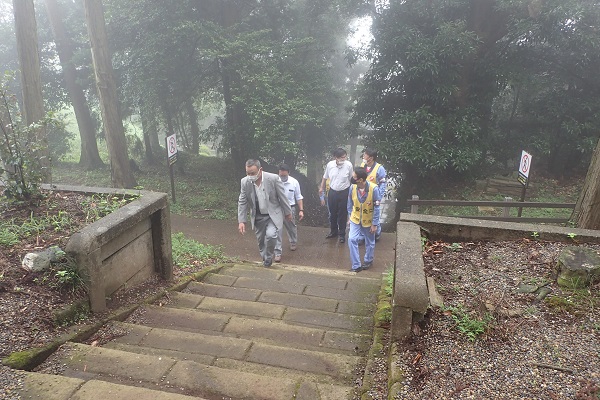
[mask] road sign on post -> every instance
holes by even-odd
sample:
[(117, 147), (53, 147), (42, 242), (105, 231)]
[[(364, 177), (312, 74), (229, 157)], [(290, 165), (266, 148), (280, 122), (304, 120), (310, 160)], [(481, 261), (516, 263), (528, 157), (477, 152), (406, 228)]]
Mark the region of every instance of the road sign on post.
[[(520, 202), (525, 202), (526, 191), (528, 187), (529, 183), (529, 175), (531, 167), (532, 156), (527, 152), (523, 149), (519, 165), (518, 176), (518, 180), (523, 186)], [(522, 213), (522, 207), (519, 207), (518, 212), (518, 217), (521, 217)]]
[(529, 171), (530, 173), (532, 155), (523, 150), (522, 153), (519, 165), (519, 169), (518, 174), (519, 174), (518, 179), (525, 187), (528, 183)]
[(174, 134), (166, 137), (166, 144), (168, 161), (170, 177), (173, 203), (176, 203), (175, 190), (174, 178), (173, 169), (173, 165), (177, 160), (177, 150), (176, 135)]

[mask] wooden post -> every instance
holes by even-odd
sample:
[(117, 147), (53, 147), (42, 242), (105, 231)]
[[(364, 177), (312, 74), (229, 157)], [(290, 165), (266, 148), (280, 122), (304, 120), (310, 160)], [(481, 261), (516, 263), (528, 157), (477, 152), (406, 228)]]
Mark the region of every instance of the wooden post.
[[(510, 217), (510, 207), (508, 206), (503, 208), (503, 218), (507, 218)], [(504, 197), (504, 201), (507, 202), (511, 202), (513, 201), (512, 197)]]
[[(412, 204), (411, 207), (410, 213), (418, 214), (418, 210), (419, 206), (416, 204)], [(417, 195), (412, 195), (412, 200), (419, 200), (419, 196)]]
[[(526, 184), (523, 186), (521, 195), (520, 202), (524, 202), (525, 201), (526, 191), (528, 187), (529, 183), (529, 179), (527, 179)], [(521, 217), (522, 213), (523, 207), (519, 207), (518, 212), (518, 217)]]

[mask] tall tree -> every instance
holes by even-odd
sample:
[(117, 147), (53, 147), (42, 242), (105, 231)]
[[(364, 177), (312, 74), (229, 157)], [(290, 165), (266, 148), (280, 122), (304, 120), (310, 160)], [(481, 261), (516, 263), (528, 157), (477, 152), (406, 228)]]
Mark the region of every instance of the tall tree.
[(61, 64), (64, 79), (71, 101), (75, 114), (79, 130), (81, 141), (81, 153), (79, 163), (85, 169), (94, 169), (103, 166), (104, 164), (100, 157), (97, 144), (94, 124), (83, 88), (78, 81), (78, 74), (73, 59), (74, 53), (72, 40), (68, 35), (65, 26), (59, 4), (56, 0), (45, 0), (46, 9), (55, 39), (57, 50)]
[[(23, 95), (23, 112), (28, 125), (41, 122), (45, 115), (40, 72), (40, 61), (38, 49), (36, 20), (33, 0), (13, 0), (13, 8), (19, 60), (22, 91)], [(36, 137), (28, 140), (36, 140), (39, 153), (39, 159), (44, 181), (51, 182), (51, 166), (48, 149), (47, 130), (41, 125), (36, 131)]]
[(579, 228), (600, 230), (600, 141), (599, 141), (594, 152), (591, 163), (588, 170), (584, 184), (571, 219), (575, 224)]
[(398, 193), (400, 206), (412, 194), (482, 171), (493, 162), (516, 158), (522, 148), (556, 162), (562, 158), (561, 166), (576, 166), (574, 154), (590, 154), (590, 138), (596, 137), (600, 126), (600, 107), (597, 76), (600, 42), (597, 27), (600, 17), (596, 0), (554, 0), (518, 2), (510, 0), (435, 0), (426, 2), (385, 2), (375, 15), (373, 29), (372, 63), (357, 95), (356, 118), (374, 131), (369, 142), (379, 148), (383, 160), (392, 171), (402, 175), (402, 184)]
[(111, 55), (108, 46), (102, 0), (84, 0), (85, 13), (92, 53), (93, 62), (104, 127), (108, 149), (110, 156), (113, 186), (117, 187), (132, 188), (136, 186), (136, 181), (130, 168), (127, 149), (127, 144), (119, 108), (119, 101), (113, 71)]

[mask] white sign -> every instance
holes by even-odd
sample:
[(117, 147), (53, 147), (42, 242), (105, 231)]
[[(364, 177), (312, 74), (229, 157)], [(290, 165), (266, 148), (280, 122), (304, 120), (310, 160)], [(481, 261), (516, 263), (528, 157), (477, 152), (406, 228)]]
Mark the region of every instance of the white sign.
[(174, 134), (172, 135), (171, 135), (166, 138), (166, 142), (168, 155), (169, 159), (177, 154), (177, 150), (176, 135)]
[(532, 155), (523, 150), (522, 153), (519, 165), (519, 169), (518, 171), (519, 175), (518, 179), (524, 186), (527, 183), (531, 167)]

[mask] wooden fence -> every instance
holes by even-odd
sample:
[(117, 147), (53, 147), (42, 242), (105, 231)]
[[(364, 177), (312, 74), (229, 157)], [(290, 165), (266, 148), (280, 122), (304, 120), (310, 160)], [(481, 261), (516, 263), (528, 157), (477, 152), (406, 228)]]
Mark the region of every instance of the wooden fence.
[(411, 206), (410, 213), (419, 213), (419, 206), (456, 206), (501, 207), (503, 211), (501, 216), (461, 216), (459, 217), (478, 219), (512, 222), (519, 222), (548, 223), (563, 224), (569, 221), (569, 218), (552, 218), (530, 217), (510, 217), (510, 208), (561, 208), (574, 209), (576, 203), (556, 203), (534, 202), (519, 202), (515, 201), (510, 197), (505, 197), (505, 201), (471, 201), (449, 200), (420, 200), (418, 195), (413, 195), (411, 199), (406, 202)]

